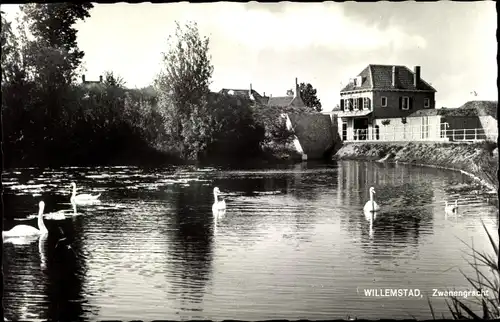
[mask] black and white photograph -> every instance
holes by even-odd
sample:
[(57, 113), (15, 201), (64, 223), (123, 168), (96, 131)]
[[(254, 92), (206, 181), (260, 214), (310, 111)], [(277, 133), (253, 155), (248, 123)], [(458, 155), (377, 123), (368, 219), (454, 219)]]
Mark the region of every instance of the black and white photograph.
[(2, 260), (4, 321), (92, 321), (287, 320), (500, 319), (498, 124), (497, 10), (495, 1), (379, 2), (250, 2), (27, 3), (1, 4)]

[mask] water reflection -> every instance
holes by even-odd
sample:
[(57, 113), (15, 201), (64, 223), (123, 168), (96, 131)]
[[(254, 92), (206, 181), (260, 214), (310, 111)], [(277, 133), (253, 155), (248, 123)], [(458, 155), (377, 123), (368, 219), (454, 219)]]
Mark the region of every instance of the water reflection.
[(44, 275), (40, 268), (40, 255), (37, 243), (30, 243), (28, 244), (4, 244), (3, 264), (4, 282), (4, 291), (3, 304), (6, 309), (4, 314), (7, 319), (16, 321), (33, 319), (46, 318), (45, 311), (45, 304), (47, 301), (47, 295), (44, 291)]
[(375, 211), (363, 210), (366, 221), (369, 223), (369, 236), (371, 240), (373, 238), (374, 230), (373, 226), (375, 221), (377, 217), (377, 211)]
[[(467, 270), (456, 236), (466, 240), (472, 235), (481, 247), (489, 247), (479, 222), (484, 219), (490, 230), (498, 227), (497, 212), (482, 195), (469, 193), (470, 180), (458, 173), (427, 168), (364, 162), (339, 162), (326, 165), (305, 163), (284, 167), (245, 169), (225, 169), (184, 167), (152, 169), (128, 168), (82, 168), (51, 170), (24, 169), (18, 173), (10, 172), (3, 177), (7, 187), (4, 197), (8, 215), (6, 227), (22, 219), (29, 225), (33, 217), (33, 194), (41, 194), (50, 214), (64, 214), (64, 218), (46, 216), (49, 237), (23, 245), (4, 244), (5, 306), (8, 319), (94, 320), (99, 319), (229, 319), (258, 320), (274, 318), (301, 319), (345, 318), (346, 314), (362, 317), (407, 317), (402, 308), (419, 318), (430, 318), (427, 304), (419, 300), (396, 299), (385, 300), (360, 296), (355, 289), (359, 287), (382, 288), (408, 286), (422, 289), (439, 286), (468, 286), (458, 269)], [(67, 184), (75, 180), (84, 190), (102, 192), (101, 203), (76, 208), (69, 204)], [(214, 214), (211, 210), (215, 185), (224, 192), (227, 205), (225, 213)], [(371, 185), (377, 190), (376, 201), (382, 208), (375, 213), (363, 213), (363, 205), (368, 199)], [(460, 214), (453, 218), (444, 213), (444, 201), (459, 199)], [(438, 302), (435, 311), (447, 313), (445, 302)]]
[(203, 311), (203, 297), (206, 291), (207, 283), (210, 279), (213, 257), (212, 245), (213, 241), (213, 225), (214, 219), (211, 215), (212, 190), (198, 184), (194, 184), (188, 189), (178, 189), (172, 197), (174, 199), (175, 209), (172, 215), (172, 219), (168, 224), (169, 232), (168, 237), (170, 245), (168, 251), (169, 259), (166, 264), (168, 268), (167, 278), (170, 282), (170, 286), (167, 291), (171, 295), (169, 299), (177, 303), (177, 309), (188, 314), (192, 311)]

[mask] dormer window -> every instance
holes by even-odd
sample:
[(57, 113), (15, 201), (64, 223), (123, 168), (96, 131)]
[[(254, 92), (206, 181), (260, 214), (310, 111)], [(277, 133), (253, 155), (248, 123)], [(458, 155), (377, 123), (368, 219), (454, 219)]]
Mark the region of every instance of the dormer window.
[(424, 101), (424, 108), (429, 108), (430, 106), (430, 100), (429, 98), (425, 98)]
[(356, 86), (361, 86), (362, 84), (362, 76), (357, 76), (356, 79)]
[(356, 77), (352, 79), (351, 78), (351, 83), (356, 87), (358, 87), (362, 85), (362, 76), (358, 76)]

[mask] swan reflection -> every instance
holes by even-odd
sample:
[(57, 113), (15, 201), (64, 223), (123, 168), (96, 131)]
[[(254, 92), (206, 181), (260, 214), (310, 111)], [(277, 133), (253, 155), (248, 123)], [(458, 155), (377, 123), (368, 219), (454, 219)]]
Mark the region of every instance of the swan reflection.
[(377, 211), (373, 211), (365, 209), (364, 212), (365, 219), (369, 222), (369, 234), (370, 238), (373, 238), (374, 230), (373, 224), (377, 217)]
[(47, 268), (47, 260), (46, 247), (47, 239), (48, 235), (41, 235), (39, 238), (38, 244), (38, 248), (40, 256), (40, 266), (42, 270), (46, 270)]

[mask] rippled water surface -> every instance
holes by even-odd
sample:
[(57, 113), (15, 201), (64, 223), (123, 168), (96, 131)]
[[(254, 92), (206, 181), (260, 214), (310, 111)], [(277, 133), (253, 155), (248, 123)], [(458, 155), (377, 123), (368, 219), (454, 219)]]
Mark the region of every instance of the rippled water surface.
[[(129, 167), (106, 168), (20, 169), (4, 173), (4, 230), (19, 224), (36, 225), (37, 203), (45, 200), (47, 217), (45, 222), (50, 232), (47, 238), (25, 242), (4, 242), (3, 259), (5, 316), (10, 320), (42, 319), (67, 320), (239, 319), (244, 320), (271, 319), (319, 319), (344, 318), (348, 315), (360, 318), (410, 318), (429, 319), (431, 315), (425, 296), (435, 289), (471, 289), (459, 270), (471, 272), (465, 260), (467, 247), (461, 240), (489, 253), (491, 247), (481, 225), (481, 219), (497, 239), (498, 220), (496, 207), (489, 199), (494, 198), (474, 190), (469, 179), (460, 173), (410, 166), (357, 162), (340, 162), (326, 165), (308, 163), (257, 169), (177, 168), (145, 169)], [(362, 290), (371, 288), (418, 288), (425, 297), (366, 297)], [(69, 202), (71, 181), (76, 182), (80, 193), (102, 193), (100, 203), (73, 208)], [(375, 197), (381, 208), (374, 220), (364, 215), (362, 209), (369, 196), (368, 190), (371, 185), (376, 189)], [(214, 216), (212, 209), (214, 185), (224, 193), (228, 209), (225, 214)], [(445, 216), (444, 202), (458, 200), (459, 215)], [(437, 314), (448, 312), (443, 298), (431, 298)], [(64, 236), (67, 243), (56, 244)]]

